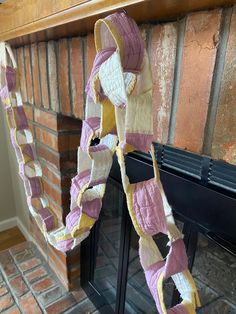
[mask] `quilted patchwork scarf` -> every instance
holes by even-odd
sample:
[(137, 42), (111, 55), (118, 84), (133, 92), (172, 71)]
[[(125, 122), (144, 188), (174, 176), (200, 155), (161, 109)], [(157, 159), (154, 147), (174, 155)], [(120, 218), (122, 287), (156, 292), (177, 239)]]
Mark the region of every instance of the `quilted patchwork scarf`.
[[(87, 94), (85, 120), (83, 122), (80, 147), (78, 149), (78, 164), (77, 175), (72, 179), (70, 212), (66, 218), (66, 225), (58, 221), (50, 208), (43, 190), (41, 167), (36, 154), (32, 136), (27, 121), (18, 85), (17, 66), (10, 46), (5, 43), (0, 43), (1, 76), (0, 87), (0, 98), (6, 113), (12, 143), (19, 165), (19, 173), (23, 181), (29, 209), (48, 242), (59, 250), (65, 252), (72, 249), (88, 236), (91, 229), (98, 218), (100, 212), (107, 179), (112, 165), (114, 152), (116, 153), (120, 167), (123, 186), (127, 199), (128, 209), (135, 229), (139, 237), (139, 251), (140, 261), (143, 268), (148, 286), (155, 301), (157, 309), (160, 314), (193, 314), (200, 304), (196, 287), (188, 268), (188, 261), (181, 233), (176, 226), (173, 216), (162, 186), (152, 144), (152, 81), (148, 58), (143, 39), (135, 22), (124, 13), (115, 13), (103, 19), (98, 20), (95, 26), (95, 42), (97, 53), (89, 80), (86, 89)], [(125, 155), (135, 150), (150, 152), (153, 159), (154, 177), (146, 181), (131, 184), (126, 173)], [(182, 302), (173, 308), (167, 309), (165, 305), (163, 293), (163, 284), (168, 278), (172, 278), (182, 298)], [(161, 232), (169, 237), (169, 252), (166, 258), (162, 256), (152, 236)], [(93, 144), (95, 138), (99, 139), (98, 144)]]

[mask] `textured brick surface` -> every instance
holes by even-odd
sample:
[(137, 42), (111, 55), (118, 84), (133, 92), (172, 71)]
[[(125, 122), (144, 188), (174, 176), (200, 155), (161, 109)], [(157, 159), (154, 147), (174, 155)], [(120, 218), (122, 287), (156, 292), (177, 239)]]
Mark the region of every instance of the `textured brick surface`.
[(49, 88), (49, 95), (51, 107), (55, 112), (59, 112), (59, 104), (58, 87), (57, 68), (56, 50), (54, 41), (49, 41), (47, 45), (48, 53), (48, 67), (49, 83), (50, 81)]
[(80, 288), (80, 289), (73, 291), (72, 293), (76, 300), (76, 301), (80, 302), (86, 298), (87, 298), (87, 296), (84, 290)]
[(50, 277), (45, 277), (47, 278), (42, 279), (39, 281), (38, 281), (32, 285), (32, 288), (35, 293), (41, 293), (48, 289), (53, 287), (55, 284), (54, 280)]
[(73, 115), (78, 118), (83, 119), (84, 113), (84, 109), (83, 111), (84, 103), (83, 105), (84, 99), (83, 100), (84, 94), (83, 73), (83, 63), (82, 46), (82, 42), (81, 38), (72, 38), (71, 41), (70, 51), (71, 59), (70, 57), (71, 66), (70, 64), (71, 72), (71, 85), (72, 101)]
[(20, 244), (11, 248), (9, 249), (11, 250), (9, 250), (12, 256), (18, 255), (19, 254), (25, 252), (25, 250), (27, 250), (31, 249), (31, 243), (29, 242), (25, 242), (27, 241), (23, 242)]
[(36, 301), (31, 292), (28, 293), (20, 298), (19, 303), (20, 307), (23, 312), (24, 313), (31, 314), (29, 313), (39, 314), (43, 313), (40, 308)]
[(31, 51), (32, 67), (33, 85), (34, 99), (34, 103), (36, 106), (40, 106), (41, 104), (41, 88), (40, 83), (39, 68), (38, 49), (38, 48), (37, 44), (32, 44), (31, 47)]
[(61, 167), (62, 158), (58, 152), (55, 152), (48, 148), (47, 146), (37, 143), (37, 152), (38, 156), (39, 156), (49, 163), (50, 163), (55, 166), (59, 171)]
[(49, 260), (49, 264), (55, 271), (57, 275), (65, 286), (69, 286), (68, 270), (66, 264), (67, 266), (66, 262), (64, 263), (62, 263), (60, 259), (56, 253), (54, 252), (53, 251), (51, 247), (48, 250)]
[(182, 67), (181, 72), (180, 89), (179, 100), (176, 117), (176, 125), (174, 141), (174, 145), (180, 148), (186, 149), (197, 153), (201, 153), (203, 144), (204, 132), (208, 108), (215, 58), (217, 47), (217, 43), (219, 39), (219, 31), (221, 15), (221, 11), (217, 10), (216, 11), (196, 13), (188, 16), (186, 24), (186, 28), (184, 42)]
[(61, 206), (55, 202), (55, 200), (51, 197), (52, 196), (47, 194), (50, 208), (51, 208), (53, 212), (56, 216), (58, 219), (62, 221), (63, 219), (63, 206)]
[(58, 121), (57, 115), (54, 114), (56, 113), (41, 110), (37, 108), (35, 108), (34, 112), (34, 116), (35, 122), (44, 126), (50, 129), (57, 131), (58, 127), (57, 126), (57, 119)]
[(219, 99), (215, 126), (212, 147), (212, 156), (217, 159), (223, 159), (228, 162), (232, 163), (236, 165), (236, 97), (236, 92), (235, 94), (236, 86), (236, 31), (235, 33), (236, 25), (236, 8), (235, 6), (231, 21), (230, 31), (228, 41), (223, 75), (221, 83), (221, 87)]
[[(30, 231), (33, 238), (36, 242), (39, 247), (43, 252), (47, 252), (47, 243), (42, 233), (38, 227), (36, 222), (34, 218), (33, 218), (31, 214), (30, 215)], [(27, 273), (29, 274), (32, 272), (30, 271)], [(39, 268), (35, 268), (34, 270), (38, 269)]]
[(58, 151), (58, 136), (54, 133), (50, 132), (50, 130), (47, 130), (38, 126), (35, 126), (36, 138), (37, 140), (46, 145), (52, 149), (56, 151)]
[(41, 264), (41, 263), (40, 259), (34, 257), (34, 258), (31, 259), (21, 263), (19, 265), (20, 270), (23, 272), (27, 271)]
[(49, 101), (49, 92), (48, 81), (47, 62), (47, 47), (45, 42), (42, 42), (38, 44), (39, 65), (40, 80), (42, 103), (43, 107), (49, 109), (50, 106)]
[(71, 311), (71, 314), (82, 313), (93, 313), (96, 309), (92, 302), (88, 299), (87, 298), (80, 302), (80, 303), (76, 308)]
[[(57, 186), (60, 188), (62, 183), (61, 174), (54, 168), (49, 165), (45, 164), (47, 163), (43, 163), (41, 164), (42, 168), (43, 175), (47, 180), (48, 181)], [(69, 188), (70, 186), (70, 181), (69, 179), (69, 184), (65, 185)], [(64, 187), (65, 187), (64, 183), (63, 186)]]
[(86, 38), (86, 59), (87, 63), (86, 64), (86, 83), (90, 75), (92, 68), (94, 59), (96, 55), (96, 51), (94, 41), (94, 36), (93, 34), (89, 34)]
[(41, 294), (38, 298), (39, 302), (45, 306), (54, 302), (60, 298), (64, 296), (65, 292), (65, 290), (64, 288), (60, 286), (57, 286)]
[(0, 287), (0, 297), (4, 295), (8, 292), (8, 290), (5, 284), (1, 284)]
[(153, 95), (152, 99), (153, 103), (153, 117), (154, 141), (162, 143), (167, 143), (168, 139), (170, 117), (171, 113), (172, 96), (174, 80), (174, 72), (176, 52), (177, 36), (177, 27), (176, 23), (170, 23), (168, 24), (158, 25), (153, 27), (151, 41), (150, 59), (153, 81)]
[(63, 39), (59, 41), (58, 46), (58, 66), (59, 90), (61, 109), (62, 113), (69, 115), (71, 114), (71, 103), (69, 89), (69, 60), (68, 47), (68, 43), (67, 39)]
[(40, 142), (47, 146), (51, 149), (57, 152), (62, 152), (74, 150), (78, 150), (77, 149), (80, 143), (80, 134), (65, 134), (59, 133), (59, 134), (36, 125), (35, 126), (36, 139)]
[(31, 272), (27, 273), (25, 276), (28, 282), (31, 283), (32, 283), (40, 279), (46, 275), (47, 275), (47, 271), (46, 271), (45, 267), (41, 266), (37, 268)]
[(24, 110), (27, 118), (28, 120), (33, 121), (33, 109), (31, 105), (25, 104), (24, 106)]
[(22, 276), (20, 275), (10, 280), (9, 283), (16, 296), (19, 297), (26, 293), (28, 290), (28, 288), (24, 281)]
[(34, 255), (33, 251), (29, 248), (28, 248), (24, 250), (15, 255), (15, 260), (18, 264), (19, 263), (23, 262), (34, 257)]
[(25, 72), (27, 95), (27, 101), (31, 104), (33, 104), (33, 82), (32, 77), (31, 60), (30, 48), (29, 46), (25, 46), (24, 49), (24, 54), (25, 68)]
[(0, 253), (0, 264), (3, 270), (6, 275), (6, 276), (10, 277), (15, 275), (19, 272), (18, 271), (12, 257), (8, 251), (7, 251)]
[(20, 311), (17, 306), (13, 306), (15, 307), (12, 307), (8, 310), (5, 312), (3, 313), (8, 314), (21, 314)]
[(25, 70), (24, 55), (24, 48), (22, 47), (17, 49), (17, 61), (18, 69), (20, 77), (20, 88), (23, 102), (26, 102), (27, 100), (26, 80)]
[(43, 179), (43, 183), (45, 191), (58, 205), (62, 205), (69, 204), (70, 194), (69, 196), (69, 191), (65, 192), (62, 192), (59, 187), (54, 186), (47, 181), (48, 180)]
[[(1, 272), (3, 268), (0, 268), (0, 312), (16, 314), (19, 313), (27, 314), (36, 313), (67, 313), (72, 310), (73, 311), (77, 308), (77, 313), (86, 313), (93, 307), (91, 303), (87, 298), (84, 292), (80, 289), (69, 293), (52, 270), (55, 270), (55, 264), (51, 263), (52, 269), (46, 262), (34, 244), (30, 242), (25, 242), (6, 251), (0, 252), (0, 260), (6, 260), (9, 262), (9, 256), (14, 259), (16, 268), (20, 269), (21, 273), (13, 277), (7, 277), (5, 271), (3, 277)], [(48, 261), (52, 261), (52, 256), (62, 265), (71, 262), (71, 265), (78, 264), (79, 248), (67, 255), (60, 252), (48, 245), (44, 250), (52, 253), (48, 255)], [(41, 264), (30, 270), (28, 269), (39, 263)], [(27, 261), (21, 262), (24, 256)], [(38, 227), (33, 227), (34, 233)], [(66, 277), (68, 272), (64, 268)], [(30, 251), (34, 257), (28, 254)], [(83, 301), (83, 305), (79, 304)], [(77, 277), (77, 284), (78, 282), (78, 275)], [(26, 272), (23, 271), (27, 268)], [(68, 283), (65, 283), (68, 287)]]
[(1, 296), (0, 303), (0, 312), (2, 312), (7, 309), (11, 307), (14, 303), (13, 299), (10, 293), (7, 294), (2, 297)]
[(72, 294), (68, 294), (68, 296), (64, 297), (64, 298), (57, 301), (47, 307), (46, 308), (46, 312), (47, 314), (62, 313), (66, 310), (70, 309), (70, 308), (76, 304), (76, 301)]

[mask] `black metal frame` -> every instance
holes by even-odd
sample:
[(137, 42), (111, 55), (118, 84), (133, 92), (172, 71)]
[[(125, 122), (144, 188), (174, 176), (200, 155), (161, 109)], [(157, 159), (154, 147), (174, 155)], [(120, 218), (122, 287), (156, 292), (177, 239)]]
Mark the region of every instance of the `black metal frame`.
[[(215, 242), (230, 253), (236, 256), (236, 230), (235, 226), (236, 218), (236, 167), (220, 161), (216, 161), (206, 156), (202, 156), (174, 148), (154, 143), (156, 159), (160, 168), (161, 179), (169, 202), (173, 209), (176, 218), (184, 223), (183, 231), (187, 252), (189, 259), (189, 266), (191, 271), (193, 265), (197, 242), (198, 232), (202, 233)], [(99, 221), (92, 230), (89, 238), (82, 243), (81, 248), (81, 285), (90, 296), (91, 300), (98, 306), (105, 303), (104, 299), (92, 282), (93, 276), (96, 247), (96, 233), (99, 227)], [(132, 224), (129, 216), (125, 201), (123, 205), (124, 212), (121, 229), (120, 252), (118, 275), (117, 305), (115, 313), (123, 313), (124, 311), (127, 276), (129, 256), (129, 247)], [(147, 180), (153, 177), (153, 172), (152, 161), (149, 155), (141, 153), (133, 153), (126, 156), (127, 173), (132, 183)], [(120, 171), (116, 158), (114, 158), (114, 162), (110, 175), (111, 180), (122, 190)], [(177, 303), (179, 296), (176, 290), (173, 296), (173, 304)], [(104, 313), (113, 313), (111, 308)]]

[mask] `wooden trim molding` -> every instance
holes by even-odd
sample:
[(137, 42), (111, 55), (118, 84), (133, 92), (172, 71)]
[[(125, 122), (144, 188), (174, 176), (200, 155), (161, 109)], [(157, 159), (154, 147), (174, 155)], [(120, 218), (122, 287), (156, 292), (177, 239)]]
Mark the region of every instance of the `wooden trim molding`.
[(163, 21), (172, 20), (182, 16), (191, 11), (205, 10), (215, 8), (221, 6), (228, 6), (236, 3), (236, 0), (162, 0), (80, 0), (21, 0), (17, 1), (13, 0), (8, 0), (0, 5), (0, 41), (9, 41), (15, 47), (25, 44), (40, 41), (60, 38), (62, 37), (82, 35), (92, 31), (96, 20), (112, 12), (124, 9), (139, 23), (157, 21)]

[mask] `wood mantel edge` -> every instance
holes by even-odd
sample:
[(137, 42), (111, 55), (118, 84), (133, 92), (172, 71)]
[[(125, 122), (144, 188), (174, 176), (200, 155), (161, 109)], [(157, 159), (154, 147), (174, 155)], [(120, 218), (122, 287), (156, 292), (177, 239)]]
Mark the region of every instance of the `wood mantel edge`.
[[(36, 20), (30, 21), (30, 19), (27, 15), (25, 18), (25, 22), (21, 25), (13, 29), (8, 29), (7, 31), (1, 32), (1, 25), (4, 21), (0, 21), (0, 41), (7, 41), (14, 38), (21, 36), (27, 35), (44, 30), (50, 28), (70, 23), (76, 21), (86, 19), (103, 14), (107, 12), (118, 10), (126, 7), (126, 6), (144, 2), (149, 2), (149, 0), (127, 0), (123, 1), (119, 0), (93, 0), (91, 1), (87, 1), (83, 3), (82, 1), (77, 5), (68, 8), (62, 11), (57, 12), (53, 14), (42, 17)], [(1, 15), (1, 10), (5, 10), (3, 3), (0, 7), (0, 17)], [(12, 12), (8, 17), (8, 19), (14, 18), (14, 13)], [(37, 5), (37, 0), (35, 2), (35, 8)], [(22, 15), (24, 13), (22, 7)]]
[[(1, 33), (1, 25), (2, 21), (0, 19), (0, 41), (9, 41), (11, 45), (16, 47), (30, 43), (71, 36), (83, 35), (93, 30), (95, 21), (99, 18), (103, 17), (112, 12), (125, 9), (129, 15), (135, 19), (139, 23), (155, 21), (166, 21), (175, 19), (184, 15), (189, 12), (216, 8), (235, 4), (236, 0), (180, 0), (150, 0), (96, 0), (86, 1), (78, 0), (78, 4), (50, 15), (40, 18), (28, 23), (27, 22), (13, 29)], [(0, 5), (0, 17), (1, 15), (1, 8), (4, 4)], [(8, 18), (15, 18), (13, 14)], [(35, 0), (36, 3), (41, 0)], [(28, 0), (20, 0), (24, 2)]]

